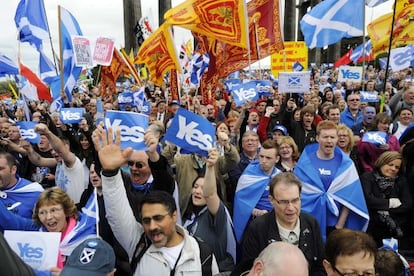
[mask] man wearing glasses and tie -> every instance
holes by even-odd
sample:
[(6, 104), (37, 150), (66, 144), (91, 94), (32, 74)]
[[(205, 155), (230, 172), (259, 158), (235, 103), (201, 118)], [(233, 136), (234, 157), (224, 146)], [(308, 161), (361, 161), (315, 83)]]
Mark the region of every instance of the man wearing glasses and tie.
[(322, 263), (324, 256), (324, 249), (319, 225), (315, 218), (310, 215), (305, 213), (301, 213), (301, 200), (300, 195), (302, 186), (300, 182), (292, 172), (285, 172), (277, 175), (270, 180), (269, 187), (269, 199), (274, 209), (265, 215), (258, 217), (250, 223), (244, 235), (242, 242), (242, 267), (249, 267), (262, 250), (270, 243), (278, 241), (283, 241), (297, 246), (304, 254), (309, 264), (309, 275), (326, 275)]

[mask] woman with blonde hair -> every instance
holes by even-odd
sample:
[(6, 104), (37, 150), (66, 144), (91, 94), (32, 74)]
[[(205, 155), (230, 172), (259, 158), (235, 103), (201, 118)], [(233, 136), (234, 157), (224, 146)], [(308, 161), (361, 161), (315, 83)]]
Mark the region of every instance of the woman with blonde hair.
[(299, 159), (299, 154), (298, 147), (292, 137), (288, 136), (282, 136), (277, 139), (277, 143), (279, 147), (279, 153), (280, 159), (278, 163), (277, 162), (277, 167), (282, 171), (284, 172), (291, 171), (295, 168), (297, 160)]
[(349, 156), (354, 163), (359, 173), (361, 173), (358, 155), (357, 149), (358, 148), (354, 147), (355, 143), (354, 136), (352, 130), (344, 124), (339, 124), (337, 128), (338, 138), (337, 145), (345, 154), (349, 155)]

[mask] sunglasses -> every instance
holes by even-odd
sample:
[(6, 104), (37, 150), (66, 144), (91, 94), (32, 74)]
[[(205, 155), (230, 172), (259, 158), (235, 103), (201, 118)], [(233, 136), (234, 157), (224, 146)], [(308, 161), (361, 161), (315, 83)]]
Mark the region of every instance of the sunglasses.
[(131, 167), (135, 166), (136, 168), (140, 168), (139, 169), (144, 167), (146, 165), (143, 163), (138, 161), (136, 162), (130, 160), (130, 161), (127, 162), (127, 164)]

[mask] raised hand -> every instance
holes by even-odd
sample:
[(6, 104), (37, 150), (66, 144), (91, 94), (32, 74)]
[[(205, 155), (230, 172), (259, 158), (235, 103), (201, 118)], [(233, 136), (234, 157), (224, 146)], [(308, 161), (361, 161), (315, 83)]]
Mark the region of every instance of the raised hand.
[(219, 156), (218, 152), (216, 148), (213, 148), (208, 151), (208, 156), (206, 160), (206, 163), (208, 167), (213, 167), (216, 163), (219, 157)]
[(117, 130), (115, 135), (115, 139), (113, 139), (113, 130), (110, 126), (107, 131), (103, 129), (102, 125), (98, 125), (94, 131), (92, 135), (92, 139), (94, 143), (96, 151), (98, 152), (99, 158), (103, 169), (108, 170), (114, 170), (119, 168), (128, 161), (133, 151), (130, 147), (121, 151), (120, 144), (121, 134), (119, 129)]

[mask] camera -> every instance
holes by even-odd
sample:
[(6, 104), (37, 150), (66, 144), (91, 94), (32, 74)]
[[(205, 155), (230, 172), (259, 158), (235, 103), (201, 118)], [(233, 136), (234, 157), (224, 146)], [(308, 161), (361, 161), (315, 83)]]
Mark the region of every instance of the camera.
[(388, 228), (392, 236), (398, 239), (402, 238), (404, 234), (400, 227), (398, 226), (392, 217), (388, 214), (380, 213), (379, 216), (380, 221), (384, 223)]

